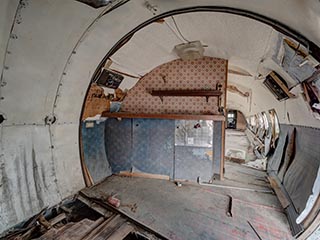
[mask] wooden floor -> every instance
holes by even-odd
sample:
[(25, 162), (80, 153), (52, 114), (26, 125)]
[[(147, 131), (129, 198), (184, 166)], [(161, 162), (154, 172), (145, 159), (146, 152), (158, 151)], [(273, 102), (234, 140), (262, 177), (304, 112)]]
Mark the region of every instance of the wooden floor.
[[(83, 189), (82, 193), (90, 198), (103, 200), (114, 193), (121, 201), (120, 211), (146, 225), (170, 239), (178, 240), (197, 239), (260, 239), (292, 239), (289, 226), (280, 204), (265, 180), (265, 173), (236, 164), (226, 163), (226, 178), (225, 182), (214, 182), (214, 186), (201, 186), (195, 183), (183, 183), (179, 188), (175, 183), (165, 180), (130, 177), (112, 176), (92, 188)], [(229, 205), (230, 195), (232, 199), (232, 217), (228, 217), (226, 213)], [(221, 184), (229, 185), (229, 188), (222, 188)]]

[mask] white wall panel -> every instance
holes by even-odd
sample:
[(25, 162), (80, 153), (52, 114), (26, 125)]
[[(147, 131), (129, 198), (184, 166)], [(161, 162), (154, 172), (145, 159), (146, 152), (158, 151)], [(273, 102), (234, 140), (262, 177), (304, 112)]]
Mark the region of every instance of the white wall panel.
[(10, 126), (1, 128), (0, 159), (0, 232), (6, 228), (15, 224), (34, 214), (46, 206), (53, 205), (60, 201), (61, 196), (58, 184), (60, 179), (56, 175), (57, 171), (56, 164), (52, 156), (49, 130), (48, 126)]
[(57, 117), (59, 123), (70, 122), (78, 122), (80, 117), (80, 113), (87, 87), (89, 86), (89, 82), (97, 66), (106, 54), (114, 45), (122, 37), (136, 26), (145, 21), (153, 15), (146, 9), (141, 1), (131, 1), (115, 11), (109, 13), (101, 18), (90, 30), (84, 37), (79, 45), (76, 49), (76, 54), (73, 54), (66, 69), (66, 75), (63, 77), (61, 82), (62, 86), (59, 92), (59, 96), (57, 100), (57, 106), (54, 111)]
[(2, 97), (5, 97), (0, 103), (1, 110), (7, 115), (7, 119), (6, 124), (42, 123), (45, 116), (52, 112), (53, 105), (59, 81), (59, 78), (62, 73), (65, 64), (79, 38), (89, 24), (96, 18), (98, 11), (84, 5), (75, 1), (65, 1), (61, 0), (55, 1), (29, 0), (25, 0), (25, 7), (19, 8), (20, 23), (14, 25), (12, 33), (15, 37), (10, 39), (8, 49), (12, 53), (6, 55), (5, 67), (3, 77), (7, 84), (2, 90)]
[[(12, 24), (13, 24), (17, 8), (19, 1), (17, 0), (3, 0), (1, 1), (0, 2), (0, 76), (3, 70), (3, 65), (6, 52), (7, 45), (9, 38)], [(3, 84), (0, 77), (0, 81), (0, 85)], [(1, 86), (0, 88), (0, 98), (1, 96)]]
[(85, 186), (80, 163), (79, 147), (78, 136), (79, 127), (78, 123), (74, 124), (65, 124), (59, 125), (59, 124), (51, 126), (50, 129), (52, 139), (53, 151), (53, 156), (56, 169), (55, 173), (58, 180), (57, 183), (60, 194), (63, 198), (74, 194), (79, 190)]

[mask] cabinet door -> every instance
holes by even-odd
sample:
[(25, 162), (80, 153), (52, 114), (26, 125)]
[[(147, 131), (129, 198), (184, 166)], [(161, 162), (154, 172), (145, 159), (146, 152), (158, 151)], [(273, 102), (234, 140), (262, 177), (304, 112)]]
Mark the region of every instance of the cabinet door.
[(116, 173), (120, 171), (127, 171), (131, 170), (132, 141), (131, 137), (132, 123), (132, 119), (125, 119), (119, 120), (111, 118), (106, 120), (105, 137), (106, 148), (107, 158), (110, 164), (113, 173)]
[(111, 169), (106, 155), (105, 146), (105, 122), (98, 124), (95, 122), (91, 122), (88, 124), (93, 124), (93, 126), (87, 127), (88, 122), (81, 122), (81, 137), (83, 149), (84, 159), (86, 165), (94, 181), (97, 182), (112, 174), (111, 173)]
[(174, 178), (187, 180), (196, 181), (199, 176), (202, 181), (208, 181), (212, 178), (213, 174), (213, 121), (207, 121), (201, 120), (197, 121), (191, 120), (177, 120), (175, 128), (175, 173)]
[(132, 166), (135, 171), (139, 171), (149, 173), (168, 175), (171, 177), (173, 176), (173, 168), (174, 146), (174, 132), (175, 122), (174, 120), (146, 119), (133, 119), (133, 130), (132, 139), (133, 143)]

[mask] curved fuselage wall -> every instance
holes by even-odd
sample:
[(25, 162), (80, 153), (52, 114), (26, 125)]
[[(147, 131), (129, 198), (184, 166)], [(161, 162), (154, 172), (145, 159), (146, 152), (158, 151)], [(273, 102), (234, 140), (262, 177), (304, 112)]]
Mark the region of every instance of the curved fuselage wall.
[[(1, 87), (0, 111), (5, 114), (7, 120), (1, 125), (0, 176), (0, 232), (35, 213), (45, 206), (52, 205), (78, 190), (84, 186), (80, 162), (78, 134), (81, 109), (87, 88), (93, 73), (103, 57), (120, 38), (153, 15), (144, 5), (144, 1), (131, 1), (99, 19), (99, 15), (104, 9), (95, 10), (76, 1), (50, 1), (24, 0), (18, 5), (18, 1), (1, 1), (0, 9), (6, 13), (1, 15), (9, 16), (1, 24), (0, 60), (4, 59)], [(265, 3), (248, 1), (194, 1), (155, 1), (159, 8), (159, 12), (165, 12), (173, 9), (201, 4), (206, 5), (226, 5), (238, 8), (245, 8), (274, 18), (296, 29), (315, 42), (320, 43), (320, 38), (317, 26), (313, 24), (318, 18), (311, 9), (304, 11), (308, 16), (301, 14), (298, 2), (279, 7), (277, 1)], [(277, 10), (287, 8), (285, 15)], [(53, 117), (57, 120), (52, 124), (48, 121)]]

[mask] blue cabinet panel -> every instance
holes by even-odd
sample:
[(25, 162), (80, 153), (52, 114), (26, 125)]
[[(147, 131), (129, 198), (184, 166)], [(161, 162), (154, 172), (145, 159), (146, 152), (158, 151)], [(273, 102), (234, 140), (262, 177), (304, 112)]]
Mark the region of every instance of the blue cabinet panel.
[[(196, 181), (198, 176), (204, 181), (210, 181), (214, 172), (214, 166), (218, 171), (221, 154), (221, 125), (217, 124), (211, 121), (181, 121), (158, 119), (123, 119), (119, 121), (115, 119), (107, 119), (106, 124), (106, 150), (108, 159), (114, 174), (120, 171), (129, 171), (168, 175), (173, 179), (184, 179)], [(217, 164), (213, 163), (213, 156), (217, 159)], [(187, 128), (186, 136), (183, 135)]]
[(104, 135), (105, 125), (104, 123), (100, 123), (92, 122), (93, 126), (91, 127), (86, 127), (87, 122), (81, 122), (81, 134), (82, 142), (84, 157), (84, 161), (94, 181), (95, 182), (99, 181), (110, 175), (111, 175), (111, 171), (106, 154), (105, 149), (105, 139)]
[(175, 146), (175, 179), (183, 179), (187, 180), (196, 181), (199, 176), (202, 181), (209, 181), (212, 177), (213, 173), (212, 169), (213, 165), (212, 158), (212, 148), (199, 147), (185, 146)]
[(124, 119), (120, 120), (114, 119), (106, 119), (106, 125), (105, 132), (106, 130), (105, 139), (107, 157), (111, 166), (113, 174), (121, 171), (127, 171), (131, 170), (132, 141), (131, 137), (132, 119)]
[(131, 159), (133, 168), (139, 171), (150, 173), (159, 174), (169, 175), (171, 178), (173, 175), (173, 169), (174, 147), (174, 136), (175, 120), (145, 119), (133, 119), (132, 137), (133, 145), (132, 157)]

